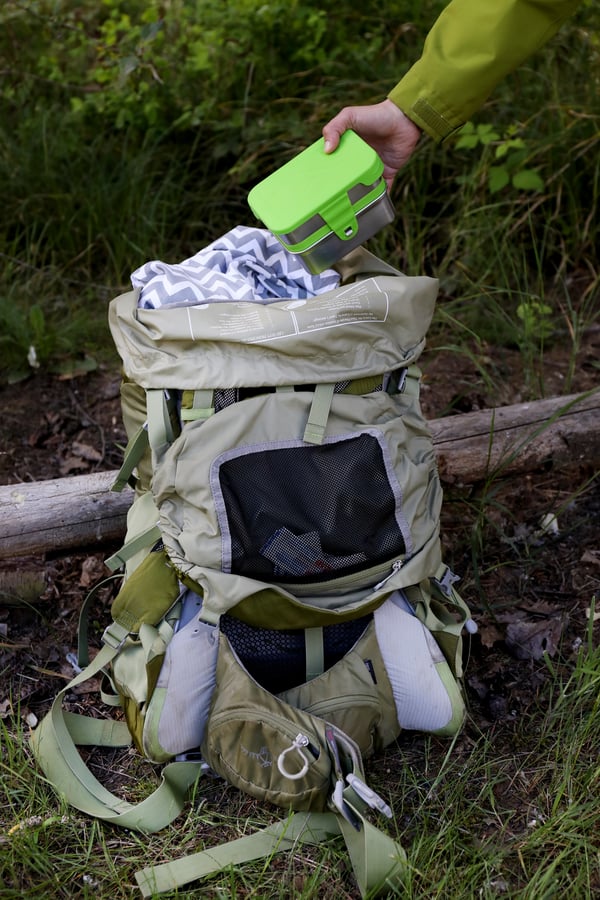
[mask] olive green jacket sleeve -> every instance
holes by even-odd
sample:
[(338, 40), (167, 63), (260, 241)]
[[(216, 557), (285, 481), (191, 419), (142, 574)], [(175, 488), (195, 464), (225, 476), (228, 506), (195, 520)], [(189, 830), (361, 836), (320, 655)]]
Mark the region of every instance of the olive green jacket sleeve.
[(425, 42), (422, 56), (388, 95), (417, 125), (437, 141), (441, 141), (468, 120), (502, 79), (551, 38), (580, 4), (580, 0), (452, 0), (437, 19)]

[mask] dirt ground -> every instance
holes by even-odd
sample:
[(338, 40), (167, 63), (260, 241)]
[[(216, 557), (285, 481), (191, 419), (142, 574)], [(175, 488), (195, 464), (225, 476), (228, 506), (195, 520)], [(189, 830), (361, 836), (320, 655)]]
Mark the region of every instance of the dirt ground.
[[(495, 727), (526, 714), (539, 695), (547, 675), (543, 652), (567, 664), (586, 637), (592, 597), (600, 595), (600, 480), (591, 461), (560, 470), (535, 472), (499, 485), (493, 503), (483, 499), (481, 486), (446, 492), (442, 529), (446, 558), (462, 578), (461, 591), (472, 609), (480, 629), (471, 642), (466, 684), (470, 708), (479, 728)], [(48, 552), (45, 558), (11, 560), (0, 564), (0, 716), (41, 717), (71, 671), (65, 655), (75, 647), (78, 610), (89, 587), (108, 573), (102, 561), (114, 548), (100, 547), (63, 555)], [(37, 375), (24, 382), (0, 390), (4, 421), (0, 441), (0, 483), (39, 480), (118, 467), (125, 437), (120, 419), (118, 366), (80, 377), (62, 380)], [(422, 359), (424, 372), (423, 407), (428, 418), (523, 400), (523, 369), (518, 352), (491, 350), (485, 361), (496, 385), (492, 396), (467, 356), (427, 350)], [(600, 332), (589, 333), (578, 359), (571, 393), (599, 384)], [(545, 396), (563, 395), (569, 354), (559, 346), (544, 356)], [(483, 548), (473, 554), (474, 540), (483, 537)], [(542, 527), (542, 517), (555, 517), (545, 532)]]

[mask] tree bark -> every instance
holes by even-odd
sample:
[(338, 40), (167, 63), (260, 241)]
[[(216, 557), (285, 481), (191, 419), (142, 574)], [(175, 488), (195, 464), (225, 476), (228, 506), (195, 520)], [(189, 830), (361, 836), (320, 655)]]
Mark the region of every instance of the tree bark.
[(134, 493), (128, 488), (121, 493), (111, 493), (110, 488), (115, 479), (116, 472), (101, 472), (37, 482), (17, 483), (0, 487), (0, 560), (18, 556), (32, 556), (50, 551), (65, 551), (86, 546), (104, 545), (112, 541), (120, 541), (125, 533), (127, 511)]
[[(466, 485), (543, 468), (547, 470), (584, 463), (595, 464), (600, 461), (600, 389), (584, 394), (543, 400), (442, 418), (429, 422), (442, 483)], [(128, 488), (121, 494), (109, 492), (116, 472), (101, 472), (53, 480), (0, 486), (0, 559), (70, 550), (121, 541), (125, 532), (126, 516), (133, 494)]]
[(449, 484), (470, 484), (499, 477), (527, 472), (537, 469), (553, 469), (585, 462), (594, 463), (600, 461), (600, 387), (587, 393), (543, 400), (437, 419), (430, 422), (441, 480)]

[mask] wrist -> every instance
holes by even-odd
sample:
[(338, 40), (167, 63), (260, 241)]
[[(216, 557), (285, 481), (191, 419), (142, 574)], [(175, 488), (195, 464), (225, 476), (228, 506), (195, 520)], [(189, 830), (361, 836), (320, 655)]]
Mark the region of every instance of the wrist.
[(389, 97), (383, 102), (389, 106), (389, 108), (394, 110), (394, 114), (398, 120), (402, 124), (402, 128), (407, 131), (412, 133), (416, 144), (423, 132), (417, 123), (399, 106)]

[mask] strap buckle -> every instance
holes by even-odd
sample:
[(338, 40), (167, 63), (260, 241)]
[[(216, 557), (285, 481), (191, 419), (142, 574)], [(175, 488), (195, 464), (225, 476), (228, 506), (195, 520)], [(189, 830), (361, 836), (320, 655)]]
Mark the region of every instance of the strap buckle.
[(346, 780), (360, 798), (369, 806), (373, 809), (381, 813), (390, 819), (394, 816), (391, 808), (383, 799), (383, 798), (370, 788), (356, 775), (350, 773), (346, 776)]
[(331, 802), (343, 817), (357, 831), (361, 831), (361, 823), (359, 818), (354, 812), (343, 796), (344, 788), (344, 782), (341, 780), (337, 780), (331, 798)]
[(102, 642), (116, 651), (122, 647), (130, 632), (118, 623), (113, 621), (105, 630), (102, 637)]
[(452, 585), (460, 580), (460, 576), (456, 575), (448, 566), (445, 565), (443, 575), (442, 573), (440, 578), (437, 574), (432, 579), (445, 596), (449, 598), (452, 593)]

